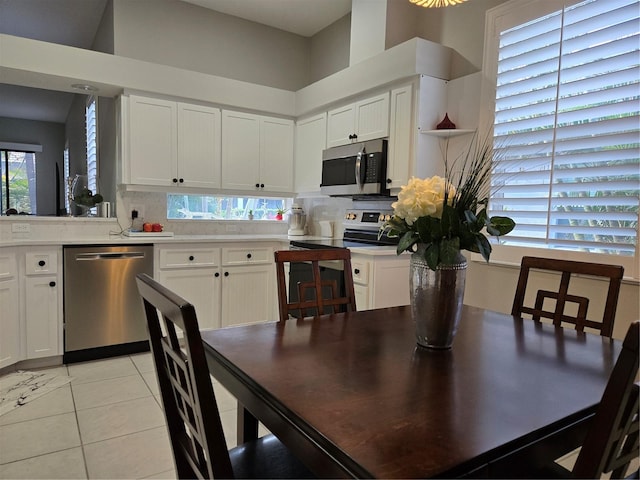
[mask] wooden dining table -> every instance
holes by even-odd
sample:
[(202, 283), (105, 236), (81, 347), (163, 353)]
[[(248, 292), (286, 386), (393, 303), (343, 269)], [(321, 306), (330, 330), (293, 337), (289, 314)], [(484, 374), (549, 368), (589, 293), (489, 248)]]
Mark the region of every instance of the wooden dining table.
[(201, 332), (211, 374), (239, 400), (238, 442), (257, 435), (257, 421), (261, 422), (298, 456), (318, 477), (403, 478), (450, 477), (526, 477), (536, 467), (579, 447), (622, 346), (618, 341), (465, 305), (456, 337), (451, 350), (430, 350), (416, 346), (410, 307), (400, 307), (327, 315), (311, 319), (264, 323)]

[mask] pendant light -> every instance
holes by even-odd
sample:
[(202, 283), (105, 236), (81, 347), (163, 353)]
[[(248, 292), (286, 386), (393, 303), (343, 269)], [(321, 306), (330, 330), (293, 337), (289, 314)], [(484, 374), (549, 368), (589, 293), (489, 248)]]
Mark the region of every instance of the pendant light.
[(435, 8), (451, 6), (465, 2), (467, 0), (408, 0), (413, 4), (427, 8)]

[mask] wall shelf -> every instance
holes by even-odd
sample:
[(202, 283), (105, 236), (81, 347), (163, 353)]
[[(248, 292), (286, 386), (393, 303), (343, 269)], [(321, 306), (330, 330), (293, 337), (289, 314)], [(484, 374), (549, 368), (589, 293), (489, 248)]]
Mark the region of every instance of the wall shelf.
[(476, 132), (472, 129), (439, 129), (435, 130), (423, 130), (419, 133), (444, 138), (448, 138), (468, 134)]

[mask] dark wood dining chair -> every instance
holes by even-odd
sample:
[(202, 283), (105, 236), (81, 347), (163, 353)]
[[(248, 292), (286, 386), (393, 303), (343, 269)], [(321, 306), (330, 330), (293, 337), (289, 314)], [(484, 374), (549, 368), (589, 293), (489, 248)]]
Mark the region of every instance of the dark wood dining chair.
[(591, 422), (572, 472), (555, 463), (535, 477), (542, 478), (575, 478), (596, 479), (605, 474), (611, 474), (610, 478), (638, 478), (638, 471), (629, 474), (627, 471), (631, 462), (639, 457), (639, 399), (640, 385), (635, 382), (638, 374), (639, 362), (640, 321), (636, 321), (630, 326), (623, 342), (623, 347), (609, 378), (599, 405)]
[[(286, 320), (291, 316), (298, 318), (302, 318), (313, 315), (327, 313), (337, 313), (343, 311), (356, 311), (356, 304), (350, 253), (349, 249), (337, 248), (330, 248), (326, 249), (292, 250), (274, 251), (277, 276), (280, 321)], [(305, 262), (310, 264), (312, 276), (310, 281), (298, 282), (296, 286), (297, 300), (291, 301), (287, 294), (286, 276), (284, 267), (285, 263), (297, 263)], [(338, 262), (338, 271), (341, 267), (344, 294), (336, 280), (323, 279), (321, 275), (321, 262)]]
[[(192, 305), (145, 274), (139, 274), (136, 279), (139, 292), (142, 298), (147, 321), (152, 353), (154, 360), (178, 478), (313, 478), (311, 472), (272, 434), (228, 450), (206, 360), (195, 311)], [(183, 338), (179, 339), (179, 330)]]
[[(613, 328), (621, 282), (625, 269), (621, 266), (524, 256), (522, 262), (511, 314), (522, 318), (523, 314), (529, 314), (535, 321), (544, 318), (552, 319), (554, 325), (560, 325), (564, 323), (573, 324), (578, 331), (584, 331), (585, 327), (596, 329), (602, 336), (611, 337)], [(590, 300), (586, 297), (569, 294), (569, 281), (576, 275), (581, 275), (599, 277), (608, 279), (608, 288), (602, 320), (590, 320), (586, 317)], [(538, 290), (533, 307), (525, 305), (525, 297), (531, 270), (561, 273), (559, 287), (555, 290)], [(567, 303), (577, 304), (577, 314), (569, 315), (565, 310)], [(544, 304), (547, 299), (555, 300), (555, 308), (546, 310)]]

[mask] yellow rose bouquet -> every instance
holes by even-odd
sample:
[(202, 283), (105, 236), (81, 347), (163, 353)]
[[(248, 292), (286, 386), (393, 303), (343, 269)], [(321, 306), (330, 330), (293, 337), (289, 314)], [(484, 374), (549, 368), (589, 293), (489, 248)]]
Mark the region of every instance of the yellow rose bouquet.
[(452, 172), (458, 162), (448, 165), (445, 157), (445, 178), (437, 176), (425, 179), (411, 178), (398, 194), (398, 200), (392, 204), (394, 215), (381, 229), (381, 233), (385, 232), (390, 236), (400, 237), (397, 249), (398, 254), (407, 251), (413, 251), (415, 245), (421, 243), (425, 245), (425, 260), (432, 271), (440, 265), (449, 265), (454, 264), (461, 250), (479, 253), (488, 261), (492, 249), (491, 245), (483, 232), (496, 236), (504, 235), (512, 231), (516, 224), (511, 218), (496, 216), (488, 218), (486, 207), (488, 203), (490, 187), (490, 177), (494, 152), (491, 145), (486, 142), (474, 152), (472, 148), (459, 161), (463, 163), (456, 176)]

